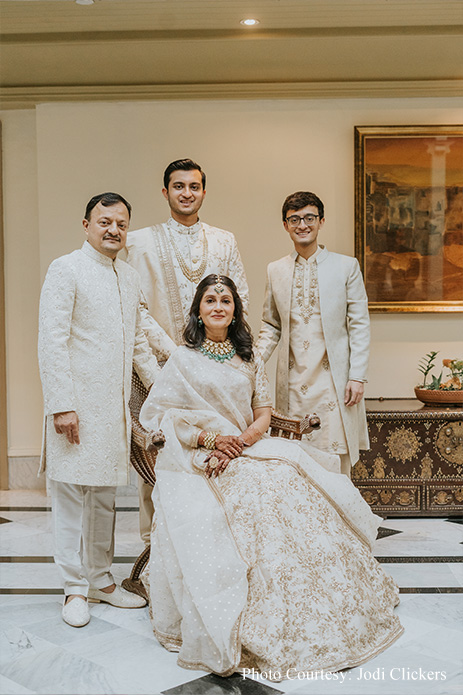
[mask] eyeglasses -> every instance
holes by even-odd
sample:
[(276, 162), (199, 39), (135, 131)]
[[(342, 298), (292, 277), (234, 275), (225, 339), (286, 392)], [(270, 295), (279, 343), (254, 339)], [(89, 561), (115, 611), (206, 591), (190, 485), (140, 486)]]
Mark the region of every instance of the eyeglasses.
[(299, 215), (292, 215), (286, 218), (286, 221), (290, 227), (294, 227), (294, 228), (298, 227), (301, 223), (301, 221), (304, 221), (305, 225), (309, 226), (314, 224), (315, 220), (321, 216), (318, 215), (308, 214), (301, 218)]

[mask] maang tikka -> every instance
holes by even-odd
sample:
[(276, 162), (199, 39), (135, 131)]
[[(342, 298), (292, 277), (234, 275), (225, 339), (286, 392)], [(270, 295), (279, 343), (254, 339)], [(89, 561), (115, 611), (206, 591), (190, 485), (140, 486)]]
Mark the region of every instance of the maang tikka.
[(222, 282), (222, 279), (220, 275), (217, 275), (216, 278), (217, 278), (216, 281), (215, 286), (214, 288), (216, 293), (219, 294), (223, 293), (224, 289), (224, 286)]

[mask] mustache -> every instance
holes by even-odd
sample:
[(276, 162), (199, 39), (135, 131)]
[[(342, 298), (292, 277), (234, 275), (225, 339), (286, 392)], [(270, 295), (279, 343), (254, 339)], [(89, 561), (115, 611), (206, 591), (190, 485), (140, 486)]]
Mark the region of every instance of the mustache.
[(103, 236), (103, 239), (114, 240), (121, 241), (121, 239), (120, 235), (114, 235), (107, 233)]

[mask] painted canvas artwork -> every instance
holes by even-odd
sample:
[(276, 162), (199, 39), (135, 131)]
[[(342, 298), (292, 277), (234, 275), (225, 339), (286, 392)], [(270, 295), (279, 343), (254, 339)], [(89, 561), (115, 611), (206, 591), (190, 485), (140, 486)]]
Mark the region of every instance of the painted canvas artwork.
[(363, 270), (371, 311), (463, 311), (463, 127), (418, 127), (356, 127), (356, 252)]

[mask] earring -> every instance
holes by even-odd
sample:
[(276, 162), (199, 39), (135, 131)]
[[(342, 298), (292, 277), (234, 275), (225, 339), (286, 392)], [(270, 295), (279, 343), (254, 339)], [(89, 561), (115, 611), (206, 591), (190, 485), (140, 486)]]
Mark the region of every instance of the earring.
[(203, 321), (201, 317), (198, 317), (198, 326), (202, 326), (203, 325)]
[(231, 324), (234, 325), (235, 325), (236, 321), (235, 317), (233, 317), (232, 320)]

